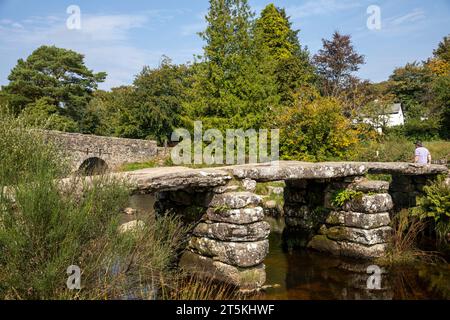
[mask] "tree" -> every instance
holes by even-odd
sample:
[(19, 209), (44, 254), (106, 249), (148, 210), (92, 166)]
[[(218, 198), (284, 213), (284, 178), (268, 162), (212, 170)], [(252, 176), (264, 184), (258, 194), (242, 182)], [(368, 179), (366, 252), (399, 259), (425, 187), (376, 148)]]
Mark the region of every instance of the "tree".
[(174, 65), (168, 57), (163, 57), (160, 65), (156, 68), (144, 67), (136, 77), (132, 86), (125, 86), (114, 88), (110, 92), (98, 91), (87, 108), (82, 125), (86, 132), (102, 135), (111, 135), (121, 137), (141, 139), (155, 139), (162, 143), (170, 138), (172, 131), (181, 125), (182, 106), (186, 98), (186, 92), (188, 91), (190, 67), (185, 65)]
[(2, 88), (7, 96), (10, 105), (16, 115), (40, 99), (45, 97), (50, 98), (59, 115), (68, 117), (77, 122), (81, 120), (84, 114), (85, 109), (92, 97), (93, 92), (97, 89), (98, 83), (104, 81), (106, 73), (94, 73), (85, 66), (84, 61), (84, 56), (71, 50), (64, 49), (53, 46), (41, 46), (32, 53), (26, 60), (20, 59), (17, 64), (12, 70), (8, 78), (10, 83)]
[(295, 95), (302, 87), (310, 85), (315, 81), (314, 69), (310, 61), (308, 50), (303, 50), (300, 44), (298, 37), (299, 30), (292, 29), (292, 25), (284, 9), (275, 7), (273, 4), (268, 4), (263, 10), (259, 19), (256, 20), (255, 29), (255, 36), (257, 49), (259, 53), (263, 53), (260, 58), (274, 62), (268, 65), (274, 66), (274, 70), (267, 70), (275, 75), (279, 95), (281, 99), (281, 103), (285, 105), (292, 105), (295, 99)]
[(380, 130), (384, 133), (386, 129), (389, 122), (389, 115), (392, 109), (394, 102), (395, 97), (391, 94), (384, 95), (378, 95), (376, 99), (373, 100), (366, 103), (362, 108), (360, 116), (361, 117), (360, 122), (366, 123), (376, 130)]
[(265, 7), (261, 13), (261, 17), (256, 22), (256, 29), (255, 33), (259, 47), (266, 49), (273, 59), (278, 61), (289, 58), (300, 53), (301, 47), (298, 38), (298, 34), (299, 30), (293, 30), (284, 9), (277, 8), (274, 4), (270, 4)]
[(321, 97), (317, 95), (313, 101), (304, 101), (293, 107), (286, 109), (278, 118), (278, 124), (281, 129), (280, 142), (280, 151), (282, 159), (287, 159), (309, 161), (321, 161), (342, 158), (349, 158), (358, 141), (357, 131), (353, 129), (351, 121), (344, 116), (342, 112), (342, 107), (338, 100), (333, 98)]
[(191, 120), (202, 120), (205, 128), (217, 128), (221, 130), (232, 127), (259, 128), (264, 122), (270, 110), (274, 110), (278, 105), (279, 98), (277, 94), (275, 78), (268, 70), (273, 70), (269, 62), (261, 57), (262, 53), (257, 51), (253, 35), (254, 25), (253, 15), (246, 0), (210, 0), (210, 8), (206, 18), (208, 25), (205, 31), (199, 34), (205, 42), (203, 60), (194, 64), (192, 90), (190, 90), (189, 103), (185, 104), (185, 109)]
[(335, 31), (331, 40), (322, 39), (323, 47), (313, 58), (315, 64), (319, 75), (321, 76), (323, 84), (322, 87), (323, 93), (328, 96), (337, 97), (345, 90), (349, 87), (354, 79), (352, 73), (358, 71), (360, 65), (365, 63), (364, 56), (357, 53), (352, 45), (350, 35), (342, 35), (337, 31)]
[(31, 126), (49, 130), (56, 130), (70, 132), (75, 132), (79, 129), (77, 123), (70, 118), (59, 114), (57, 108), (54, 103), (50, 98), (45, 97), (39, 99), (34, 102), (29, 104), (22, 112), (19, 117), (23, 120), (24, 123)]
[(423, 66), (423, 65), (417, 62), (408, 63), (403, 67), (395, 69), (393, 73), (389, 78), (390, 84), (390, 90), (396, 97), (399, 103), (401, 102), (406, 114), (407, 118), (418, 118), (428, 116), (426, 108), (426, 104), (431, 98), (428, 84), (431, 80), (430, 75)]
[(186, 92), (189, 86), (189, 81), (188, 77), (190, 70), (188, 66), (184, 65), (174, 65), (168, 57), (163, 57), (161, 64), (158, 68), (152, 69), (148, 67), (144, 67), (140, 74), (136, 78), (134, 82), (135, 91), (133, 95), (137, 108), (135, 116), (140, 122), (141, 137), (156, 139), (161, 142), (168, 141), (174, 129), (180, 126), (181, 120), (182, 105), (186, 99)]
[(446, 36), (445, 36), (442, 41), (438, 44), (438, 48), (433, 51), (435, 58), (438, 58), (449, 63), (450, 63), (450, 35)]

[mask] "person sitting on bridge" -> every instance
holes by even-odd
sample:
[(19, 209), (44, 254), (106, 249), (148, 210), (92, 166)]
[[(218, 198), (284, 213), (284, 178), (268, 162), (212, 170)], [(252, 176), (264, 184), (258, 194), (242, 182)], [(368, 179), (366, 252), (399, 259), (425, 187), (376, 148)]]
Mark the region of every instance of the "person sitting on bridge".
[(420, 164), (431, 164), (431, 155), (428, 149), (424, 147), (421, 141), (417, 141), (415, 144), (416, 147), (415, 152), (415, 161), (413, 162)]

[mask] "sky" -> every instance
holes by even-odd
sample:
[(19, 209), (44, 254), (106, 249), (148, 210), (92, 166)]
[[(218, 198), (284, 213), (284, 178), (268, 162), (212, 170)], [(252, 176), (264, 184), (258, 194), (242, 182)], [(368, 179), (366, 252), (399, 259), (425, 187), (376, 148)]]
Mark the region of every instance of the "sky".
[[(98, 87), (106, 90), (122, 85), (129, 85), (144, 66), (157, 67), (163, 55), (170, 57), (174, 63), (185, 63), (194, 60), (194, 56), (202, 53), (203, 42), (197, 33), (206, 27), (205, 18), (209, 5), (209, 0), (160, 0), (85, 0), (81, 1), (51, 0), (44, 1), (16, 0), (0, 0), (0, 85), (7, 85), (10, 71), (20, 58), (24, 59), (41, 45), (52, 45), (77, 51), (85, 55), (86, 65), (95, 72), (104, 71), (108, 73), (107, 80)], [(302, 45), (307, 47), (313, 56), (321, 47), (323, 38), (329, 39), (335, 30), (351, 35), (356, 50), (365, 56), (366, 61), (357, 74), (360, 78), (378, 82), (386, 80), (395, 68), (403, 66), (408, 62), (427, 60), (445, 35), (450, 34), (450, 0), (359, 0), (249, 0), (252, 9), (257, 16), (265, 6), (272, 2), (277, 6), (285, 8), (295, 29), (300, 29), (299, 38)], [(80, 8), (80, 28), (67, 28), (67, 20), (74, 22), (68, 9), (72, 4)], [(369, 7), (376, 5), (379, 9), (380, 29), (368, 28), (367, 21), (374, 13)]]

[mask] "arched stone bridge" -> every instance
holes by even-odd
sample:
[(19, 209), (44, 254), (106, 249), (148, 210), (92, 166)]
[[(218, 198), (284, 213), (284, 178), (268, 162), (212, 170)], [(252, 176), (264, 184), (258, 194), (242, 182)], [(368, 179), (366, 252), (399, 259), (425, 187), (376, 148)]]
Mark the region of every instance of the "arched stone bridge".
[[(154, 193), (157, 199), (155, 207), (157, 213), (171, 211), (197, 223), (180, 263), (186, 270), (215, 277), (244, 289), (254, 289), (262, 286), (265, 281), (264, 257), (268, 254), (270, 226), (265, 222), (260, 196), (254, 194), (255, 182), (285, 181), (284, 198), (284, 208), (287, 234), (304, 235), (304, 245), (330, 254), (360, 258), (372, 258), (381, 256), (385, 253), (387, 244), (392, 231), (390, 224), (392, 214), (400, 209), (415, 206), (416, 196), (420, 195), (425, 184), (440, 174), (449, 172), (445, 166), (435, 165), (419, 165), (407, 163), (377, 163), (343, 162), (311, 163), (283, 161), (272, 164), (244, 165), (205, 169), (191, 169), (179, 167), (147, 169), (119, 174), (132, 184), (133, 193)], [(343, 190), (357, 191), (359, 195), (340, 205), (333, 202), (334, 194)], [(392, 182), (370, 181), (364, 177), (367, 173), (392, 175)]]
[(149, 161), (157, 155), (158, 150), (156, 141), (109, 137), (54, 131), (43, 131), (45, 138), (52, 142), (62, 150), (67, 155), (72, 171), (84, 170), (91, 173), (97, 169), (107, 169), (114, 170), (126, 163), (141, 162)]

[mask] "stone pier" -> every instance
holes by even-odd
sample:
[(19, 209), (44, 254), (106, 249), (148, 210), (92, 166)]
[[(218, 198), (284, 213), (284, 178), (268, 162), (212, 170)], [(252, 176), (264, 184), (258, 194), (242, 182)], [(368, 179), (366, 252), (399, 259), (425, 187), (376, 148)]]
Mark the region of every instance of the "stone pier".
[[(320, 228), (318, 234), (314, 236), (308, 245), (308, 247), (318, 250), (333, 253), (331, 254), (361, 258), (372, 258), (382, 256), (385, 252), (392, 230), (390, 226), (390, 211), (393, 207), (393, 202), (391, 196), (387, 193), (389, 188), (389, 183), (382, 181), (373, 181), (355, 178), (357, 179), (348, 179), (343, 181), (330, 183), (327, 188), (326, 201), (325, 205), (330, 211), (324, 223)], [(353, 194), (353, 198), (339, 206), (332, 202), (339, 192)]]
[(252, 290), (261, 287), (265, 282), (265, 267), (263, 263), (269, 249), (268, 236), (270, 232), (270, 225), (263, 220), (264, 216), (261, 197), (249, 191), (245, 191), (246, 181), (233, 180), (226, 185), (217, 187), (205, 192), (170, 191), (158, 193), (156, 206), (158, 212), (174, 212), (188, 217), (189, 222), (196, 222), (186, 248), (180, 259), (180, 266), (185, 270), (191, 273), (212, 278), (229, 283), (243, 290)]

